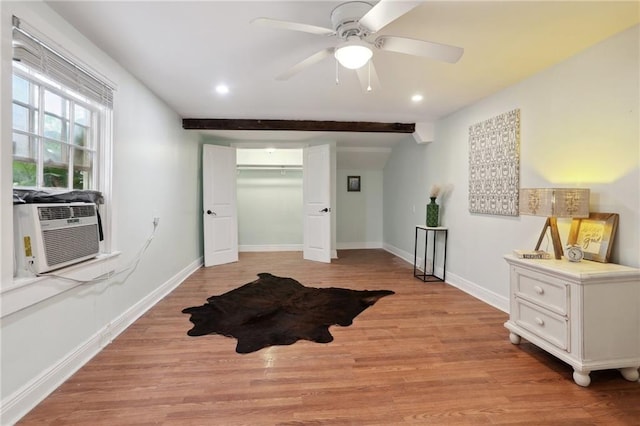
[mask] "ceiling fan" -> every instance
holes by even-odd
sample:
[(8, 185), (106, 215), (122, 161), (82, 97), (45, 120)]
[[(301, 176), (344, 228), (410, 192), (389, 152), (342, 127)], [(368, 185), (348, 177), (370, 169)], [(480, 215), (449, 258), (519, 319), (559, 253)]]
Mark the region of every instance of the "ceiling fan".
[(332, 29), (306, 24), (261, 17), (253, 19), (250, 23), (282, 29), (298, 31), (337, 38), (338, 42), (335, 46), (321, 50), (304, 59), (276, 77), (277, 80), (286, 80), (306, 68), (319, 62), (332, 54), (340, 64), (347, 68), (356, 70), (362, 85), (370, 92), (372, 80), (377, 81), (377, 76), (371, 60), (374, 48), (382, 50), (424, 57), (450, 63), (458, 62), (464, 52), (464, 48), (427, 41), (388, 35), (375, 35), (378, 31), (421, 4), (421, 1), (405, 1), (381, 0), (375, 5), (362, 1), (349, 1), (334, 8), (330, 17)]

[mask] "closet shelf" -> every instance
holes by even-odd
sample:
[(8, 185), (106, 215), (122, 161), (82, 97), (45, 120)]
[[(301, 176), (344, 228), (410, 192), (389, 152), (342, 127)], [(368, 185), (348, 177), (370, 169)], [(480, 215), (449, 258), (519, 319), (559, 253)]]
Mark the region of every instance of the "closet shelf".
[(302, 170), (304, 166), (300, 165), (237, 165), (237, 170)]

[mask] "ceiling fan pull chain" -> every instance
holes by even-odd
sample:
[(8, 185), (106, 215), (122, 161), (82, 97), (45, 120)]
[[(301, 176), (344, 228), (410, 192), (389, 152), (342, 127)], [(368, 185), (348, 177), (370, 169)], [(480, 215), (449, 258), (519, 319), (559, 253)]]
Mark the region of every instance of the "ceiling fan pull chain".
[(372, 91), (371, 82), (371, 59), (369, 59), (368, 64), (368, 83), (367, 92), (371, 92)]
[(339, 67), (337, 59), (336, 58), (335, 63), (336, 76), (335, 79), (336, 85), (339, 85)]

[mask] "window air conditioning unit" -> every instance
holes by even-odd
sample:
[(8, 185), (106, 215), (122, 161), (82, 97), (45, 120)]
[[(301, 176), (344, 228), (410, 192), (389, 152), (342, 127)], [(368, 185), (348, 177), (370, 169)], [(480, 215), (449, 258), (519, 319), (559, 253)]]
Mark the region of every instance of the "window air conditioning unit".
[(28, 204), (14, 205), (14, 225), (16, 268), (17, 275), (39, 274), (74, 264), (95, 257), (99, 252), (99, 231), (96, 205), (92, 203), (75, 202), (60, 204)]

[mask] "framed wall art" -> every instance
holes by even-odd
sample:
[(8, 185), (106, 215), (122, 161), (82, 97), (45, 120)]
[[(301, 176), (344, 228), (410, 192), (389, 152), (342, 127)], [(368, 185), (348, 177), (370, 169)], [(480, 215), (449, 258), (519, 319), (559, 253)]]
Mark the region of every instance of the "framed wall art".
[(360, 192), (361, 190), (361, 181), (360, 176), (348, 176), (347, 181), (347, 188), (348, 192)]
[(471, 213), (517, 216), (518, 212), (520, 163), (520, 109), (515, 109), (469, 127), (469, 209)]
[(619, 219), (618, 213), (601, 213), (591, 212), (588, 218), (578, 219), (573, 219), (568, 238), (568, 245), (578, 245), (582, 248), (584, 255), (584, 259), (607, 263), (609, 262), (617, 228)]

